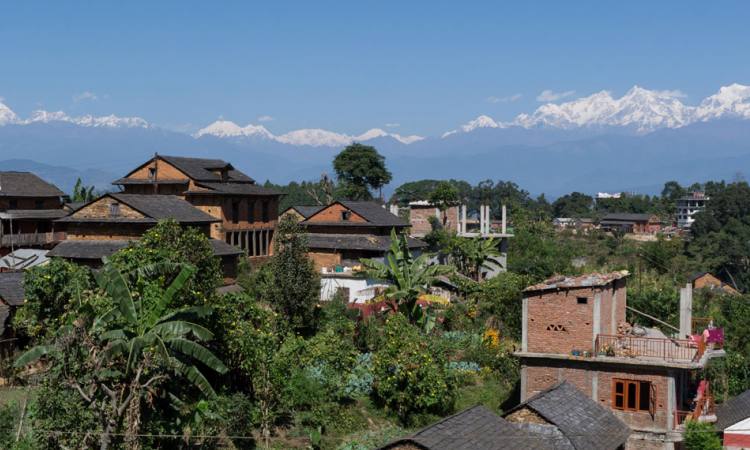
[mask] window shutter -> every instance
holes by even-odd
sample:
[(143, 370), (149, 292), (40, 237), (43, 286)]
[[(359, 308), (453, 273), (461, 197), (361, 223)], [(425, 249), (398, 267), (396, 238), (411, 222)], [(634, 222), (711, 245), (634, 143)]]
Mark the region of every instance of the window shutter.
[(656, 388), (655, 383), (649, 383), (650, 385), (649, 411), (651, 415), (652, 419), (654, 419), (656, 410)]

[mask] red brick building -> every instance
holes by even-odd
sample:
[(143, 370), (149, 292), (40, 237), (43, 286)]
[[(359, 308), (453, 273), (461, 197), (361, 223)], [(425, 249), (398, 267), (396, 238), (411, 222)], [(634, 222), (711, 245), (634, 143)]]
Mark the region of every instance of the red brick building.
[(659, 232), (662, 227), (661, 221), (659, 220), (658, 216), (649, 214), (621, 213), (611, 213), (603, 217), (600, 223), (601, 228), (608, 231), (621, 231), (626, 233), (643, 234), (653, 234)]
[(700, 419), (706, 417), (708, 407), (712, 404), (707, 383), (701, 380), (701, 371), (712, 356), (723, 356), (723, 351), (711, 348), (701, 337), (693, 340), (668, 337), (656, 329), (629, 326), (626, 322), (627, 295), (626, 290), (627, 271), (604, 274), (590, 274), (577, 277), (555, 277), (524, 290), (522, 348), (517, 354), (521, 362), (521, 401), (525, 400), (561, 381), (567, 381), (601, 405), (611, 410), (632, 429), (627, 448), (642, 449), (671, 449), (682, 439), (680, 431), (686, 418)]
[(452, 206), (442, 211), (434, 205), (427, 201), (414, 201), (409, 203), (409, 207), (410, 235), (417, 237), (423, 237), (432, 231), (432, 227), (430, 223), (430, 218), (433, 217), (437, 218), (446, 230), (455, 232), (459, 231), (460, 214), (458, 205)]

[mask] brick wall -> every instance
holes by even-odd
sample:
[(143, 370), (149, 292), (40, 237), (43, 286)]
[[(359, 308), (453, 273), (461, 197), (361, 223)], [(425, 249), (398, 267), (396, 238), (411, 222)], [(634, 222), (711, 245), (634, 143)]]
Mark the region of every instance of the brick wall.
[(328, 252), (320, 250), (316, 251), (312, 251), (307, 254), (313, 260), (316, 270), (319, 271), (324, 267), (334, 267), (341, 263), (341, 255), (338, 253), (332, 251)]
[[(410, 206), (410, 216), (411, 234), (415, 236), (424, 236), (432, 231), (432, 227), (429, 221), (430, 217), (437, 217), (442, 224), (443, 214), (435, 206)], [(458, 231), (458, 225), (457, 221), (458, 217), (458, 207), (454, 206), (447, 209), (444, 213), (447, 219), (444, 225), (444, 228), (451, 231)]]
[[(604, 407), (610, 410), (632, 429), (653, 432), (664, 432), (673, 428), (673, 424), (668, 419), (668, 374), (665, 369), (624, 365), (598, 364), (581, 360), (559, 360), (525, 359), (522, 363), (525, 391), (521, 395), (526, 399), (561, 381), (566, 380)], [(612, 401), (613, 379), (619, 379), (651, 382), (656, 388), (656, 405), (654, 418), (646, 411), (631, 412), (612, 409)], [(598, 386), (596, 392), (591, 392), (594, 385)]]
[(105, 196), (81, 209), (72, 214), (71, 217), (80, 218), (100, 218), (107, 219), (111, 217), (110, 210), (110, 205), (114, 203), (119, 203), (119, 217), (134, 219), (143, 218), (146, 216), (125, 204), (123, 204), (110, 197)]
[[(308, 221), (312, 223), (317, 222), (339, 222), (346, 223), (347, 221), (342, 221), (342, 212), (349, 210), (342, 205), (337, 203), (335, 203), (326, 207), (322, 210), (310, 217)], [(352, 211), (348, 222), (364, 223), (368, 220)]]

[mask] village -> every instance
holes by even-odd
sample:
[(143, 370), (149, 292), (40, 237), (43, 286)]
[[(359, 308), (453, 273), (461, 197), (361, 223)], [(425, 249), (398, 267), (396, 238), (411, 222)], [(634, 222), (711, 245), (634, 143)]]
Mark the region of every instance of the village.
[[(309, 204), (288, 204), (289, 189), (261, 184), (226, 160), (156, 154), (111, 183), (113, 188), (99, 194), (78, 185), (70, 195), (31, 172), (0, 172), (0, 393), (15, 394), (21, 401), (0, 402), (12, 432), (4, 443), (35, 442), (41, 447), (160, 448), (249, 448), (516, 449), (690, 449), (688, 440), (714, 436), (727, 448), (750, 447), (750, 385), (732, 368), (742, 351), (731, 333), (746, 326), (730, 315), (745, 292), (730, 274), (711, 273), (709, 265), (685, 278), (691, 244), (708, 242), (692, 234), (714, 201), (725, 202), (735, 185), (709, 184), (706, 190), (679, 188), (652, 200), (668, 213), (635, 212), (623, 201), (629, 194), (570, 195), (554, 201), (543, 214), (510, 195), (488, 193), (472, 200), (449, 182), (434, 182), (422, 197), (394, 195), (390, 203), (369, 194), (385, 183), (348, 181), (338, 161), (376, 155), (375, 148), (354, 143), (342, 151), (333, 162), (343, 194), (336, 195), (326, 179), (318, 186), (326, 195), (309, 195)], [(194, 410), (188, 429), (159, 422), (162, 408), (168, 418)], [(32, 419), (74, 430), (35, 434)], [(80, 418), (59, 416), (67, 408), (79, 409)], [(671, 284), (666, 290), (643, 288), (643, 283)], [(159, 443), (159, 434), (178, 440)]]

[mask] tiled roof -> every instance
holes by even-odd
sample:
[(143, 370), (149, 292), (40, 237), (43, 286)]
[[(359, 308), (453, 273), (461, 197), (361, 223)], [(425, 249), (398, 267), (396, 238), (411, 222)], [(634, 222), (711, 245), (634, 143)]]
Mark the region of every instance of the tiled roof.
[(27, 172), (4, 171), (0, 173), (0, 197), (4, 196), (9, 197), (59, 197), (65, 194), (55, 186), (43, 180), (33, 173)]
[(245, 174), (233, 168), (232, 165), (220, 159), (210, 159), (159, 155), (160, 158), (174, 166), (194, 180), (201, 181), (209, 181), (222, 182), (220, 176), (211, 171), (217, 169), (228, 168), (228, 175), (229, 181), (237, 182), (254, 183), (253, 179)]
[(340, 203), (357, 214), (363, 217), (372, 224), (380, 226), (398, 227), (407, 226), (409, 225), (404, 219), (389, 212), (388, 210), (378, 203), (370, 201), (341, 201)]
[(722, 431), (735, 424), (750, 417), (750, 389), (741, 394), (730, 399), (716, 407), (716, 412), (717, 420), (714, 425), (717, 430)]
[(526, 430), (505, 420), (483, 406), (475, 406), (452, 416), (448, 417), (405, 438), (397, 440), (383, 447), (382, 450), (391, 449), (410, 444), (420, 449), (429, 450), (509, 450), (523, 449), (538, 450), (555, 449), (554, 444), (546, 437)]
[(303, 216), (306, 219), (322, 209), (324, 206), (317, 205), (313, 206), (301, 205), (291, 206), (289, 209), (293, 209)]
[(180, 197), (171, 195), (128, 194), (116, 193), (104, 194), (146, 215), (146, 218), (109, 217), (99, 218), (81, 218), (68, 216), (58, 221), (63, 222), (154, 222), (165, 219), (172, 219), (181, 223), (207, 223), (220, 222), (221, 220), (202, 211)]
[(13, 306), (18, 306), (23, 304), (24, 298), (23, 278), (25, 273), (19, 271), (17, 272), (0, 272), (0, 303), (4, 303)]
[(211, 245), (215, 256), (224, 256), (239, 255), (243, 253), (242, 250), (227, 243), (223, 241), (215, 239), (208, 239)]
[(548, 279), (543, 282), (525, 288), (523, 292), (530, 292), (546, 290), (563, 289), (569, 289), (587, 287), (594, 287), (605, 286), (616, 280), (628, 277), (630, 272), (624, 270), (604, 274), (598, 273), (592, 273), (573, 277), (567, 276), (556, 276)]
[(527, 407), (551, 424), (558, 428), (577, 450), (609, 450), (619, 448), (624, 445), (628, 438), (630, 433), (629, 427), (619, 419), (609, 410), (603, 407), (566, 381), (563, 381), (532, 397), (507, 413), (505, 417), (520, 409)]
[(104, 257), (107, 257), (126, 247), (132, 241), (124, 240), (66, 240), (61, 242), (47, 253), (47, 257), (59, 257), (69, 259), (100, 260)]
[(0, 212), (0, 218), (7, 219), (12, 219), (16, 220), (21, 219), (58, 219), (66, 216), (69, 213), (63, 209), (33, 209), (31, 210), (7, 210), (3, 212)]
[[(308, 245), (310, 249), (351, 250), (361, 250), (386, 251), (390, 248), (391, 240), (390, 236), (351, 234), (307, 233)], [(407, 237), (409, 248), (418, 248), (427, 247), (426, 243), (418, 239)]]
[(209, 189), (212, 191), (202, 191), (198, 190), (192, 191), (187, 191), (188, 194), (195, 195), (206, 194), (210, 195), (216, 193), (238, 195), (256, 195), (277, 196), (282, 194), (279, 191), (261, 186), (251, 183), (221, 182), (199, 182), (198, 185)]

